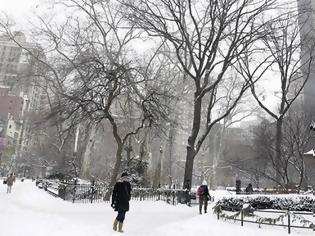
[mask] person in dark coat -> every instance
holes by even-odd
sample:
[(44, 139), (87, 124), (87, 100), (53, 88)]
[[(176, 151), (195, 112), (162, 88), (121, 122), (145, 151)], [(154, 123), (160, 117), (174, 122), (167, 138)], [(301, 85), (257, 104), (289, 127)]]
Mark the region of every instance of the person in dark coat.
[(248, 194), (252, 194), (253, 192), (253, 188), (251, 183), (249, 183), (245, 190), (246, 193)]
[(207, 213), (208, 200), (210, 200), (211, 196), (210, 196), (207, 184), (208, 183), (204, 180), (202, 183), (202, 185), (198, 188), (197, 193), (197, 194), (199, 198), (199, 213), (202, 214), (202, 206), (204, 206), (204, 213)]
[(7, 193), (11, 193), (11, 191), (13, 184), (15, 181), (15, 177), (12, 172), (7, 178), (6, 180), (7, 188)]
[(114, 222), (113, 227), (113, 231), (117, 231), (118, 228), (118, 232), (123, 232), (122, 228), (125, 217), (126, 212), (129, 211), (129, 203), (131, 196), (131, 186), (128, 180), (128, 175), (126, 172), (122, 173), (121, 177), (116, 183), (113, 190), (112, 197), (112, 201), (111, 205), (118, 214)]

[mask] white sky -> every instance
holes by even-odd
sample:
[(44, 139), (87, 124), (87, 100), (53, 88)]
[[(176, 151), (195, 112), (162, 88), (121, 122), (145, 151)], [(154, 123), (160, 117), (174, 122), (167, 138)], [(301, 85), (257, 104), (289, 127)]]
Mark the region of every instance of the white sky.
[(43, 0), (0, 0), (0, 11), (5, 13), (14, 18), (19, 22), (23, 22), (23, 24), (27, 22), (26, 20), (30, 15), (30, 14), (36, 7), (40, 2), (43, 2)]
[[(11, 18), (16, 22), (17, 26), (20, 25), (22, 29), (28, 28), (30, 19), (31, 19), (35, 12), (42, 12), (43, 10), (47, 10), (47, 4), (45, 8), (45, 3), (53, 3), (55, 0), (0, 0), (0, 14), (3, 13), (7, 14)], [(277, 85), (266, 81), (261, 83), (261, 85), (266, 91), (265, 96), (266, 94), (266, 103), (273, 107), (274, 107), (277, 102), (277, 98), (274, 97), (274, 92), (280, 89)]]

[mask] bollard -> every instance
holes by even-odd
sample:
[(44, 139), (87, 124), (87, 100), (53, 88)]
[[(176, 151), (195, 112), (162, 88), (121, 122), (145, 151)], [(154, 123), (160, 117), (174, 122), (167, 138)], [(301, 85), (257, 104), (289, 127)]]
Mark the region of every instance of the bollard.
[(290, 211), (288, 211), (288, 234), (292, 233), (291, 232), (290, 218)]
[(244, 221), (243, 223), (244, 217), (244, 212), (242, 208), (241, 211), (241, 226), (243, 226), (243, 225)]
[(73, 204), (75, 202), (76, 194), (76, 187), (75, 185), (72, 189), (73, 193), (71, 194), (73, 194), (72, 199)]

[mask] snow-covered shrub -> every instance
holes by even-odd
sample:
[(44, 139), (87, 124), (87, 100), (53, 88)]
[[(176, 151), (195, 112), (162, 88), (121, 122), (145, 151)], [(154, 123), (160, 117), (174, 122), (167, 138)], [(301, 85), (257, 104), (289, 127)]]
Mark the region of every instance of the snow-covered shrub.
[(250, 206), (256, 209), (275, 209), (280, 210), (303, 211), (312, 211), (313, 207), (314, 199), (310, 197), (304, 196), (281, 197), (273, 196), (256, 196), (258, 197), (230, 198), (224, 198), (217, 202), (214, 208), (215, 211), (219, 208), (223, 210), (230, 211), (239, 211), (243, 206), (246, 203), (250, 204)]

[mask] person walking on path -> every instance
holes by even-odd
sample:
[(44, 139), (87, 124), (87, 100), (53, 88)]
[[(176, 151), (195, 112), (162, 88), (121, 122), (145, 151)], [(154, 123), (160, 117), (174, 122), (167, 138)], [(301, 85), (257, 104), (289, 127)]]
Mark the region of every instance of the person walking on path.
[(11, 193), (12, 187), (15, 180), (15, 177), (12, 172), (7, 178), (6, 180), (7, 186), (7, 193)]
[(202, 185), (198, 188), (197, 193), (197, 194), (199, 198), (199, 213), (202, 214), (202, 208), (204, 205), (204, 213), (207, 213), (207, 210), (208, 200), (210, 200), (211, 196), (210, 196), (207, 184), (208, 183), (204, 180), (202, 183)]
[(113, 190), (112, 195), (112, 201), (111, 205), (118, 214), (115, 220), (113, 225), (113, 229), (114, 231), (123, 232), (122, 227), (123, 229), (123, 224), (125, 217), (126, 212), (129, 211), (129, 203), (131, 196), (131, 185), (128, 180), (128, 175), (125, 171), (124, 173), (122, 173), (121, 177), (116, 183)]
[(253, 194), (253, 188), (251, 183), (249, 183), (245, 190), (246, 194)]

